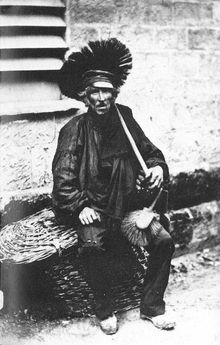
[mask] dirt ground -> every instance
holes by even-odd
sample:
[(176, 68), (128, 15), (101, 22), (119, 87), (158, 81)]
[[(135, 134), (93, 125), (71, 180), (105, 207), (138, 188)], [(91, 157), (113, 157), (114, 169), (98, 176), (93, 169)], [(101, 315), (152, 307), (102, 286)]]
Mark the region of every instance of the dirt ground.
[(172, 331), (163, 331), (156, 329), (151, 323), (139, 319), (139, 309), (131, 310), (118, 316), (119, 322), (119, 329), (118, 333), (112, 336), (108, 336), (102, 333), (98, 326), (95, 318), (89, 319), (65, 319), (54, 321), (36, 321), (29, 317), (21, 319), (4, 315), (0, 315), (0, 345), (59, 345), (63, 344), (68, 345), (94, 345), (92, 344), (137, 345), (156, 345), (160, 344), (165, 345), (171, 344), (180, 345), (189, 345), (193, 344), (206, 345), (215, 345), (220, 344), (220, 246), (210, 249), (206, 249), (201, 252), (189, 254), (172, 260), (172, 272), (168, 289), (166, 294), (167, 308), (173, 315), (177, 323), (176, 329)]

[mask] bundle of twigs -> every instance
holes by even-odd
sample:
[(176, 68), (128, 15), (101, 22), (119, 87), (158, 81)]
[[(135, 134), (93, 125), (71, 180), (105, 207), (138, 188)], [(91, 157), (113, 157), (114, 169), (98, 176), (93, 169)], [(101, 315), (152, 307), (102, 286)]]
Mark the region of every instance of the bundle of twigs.
[(155, 236), (159, 233), (161, 229), (160, 221), (160, 215), (154, 212), (153, 213), (153, 208), (160, 194), (160, 191), (153, 203), (149, 208), (145, 207), (141, 210), (137, 210), (127, 213), (124, 218), (121, 225), (121, 230), (124, 235), (129, 241), (132, 244), (141, 247), (147, 246), (149, 243), (151, 235)]
[(16, 263), (20, 264), (43, 260), (55, 253), (60, 254), (65, 249), (77, 244), (77, 234), (74, 228), (68, 228), (63, 225), (58, 225), (56, 222), (55, 217), (51, 209), (45, 209), (21, 220), (7, 225), (0, 231), (0, 261)]

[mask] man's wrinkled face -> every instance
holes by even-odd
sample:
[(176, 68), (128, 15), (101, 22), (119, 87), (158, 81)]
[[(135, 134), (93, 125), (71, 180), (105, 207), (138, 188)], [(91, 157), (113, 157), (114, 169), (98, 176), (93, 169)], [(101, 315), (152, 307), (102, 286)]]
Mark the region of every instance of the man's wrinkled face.
[(92, 86), (88, 87), (87, 86), (86, 93), (87, 99), (89, 104), (93, 111), (98, 115), (103, 115), (109, 112), (110, 109), (115, 100), (114, 89), (112, 88), (104, 88)]

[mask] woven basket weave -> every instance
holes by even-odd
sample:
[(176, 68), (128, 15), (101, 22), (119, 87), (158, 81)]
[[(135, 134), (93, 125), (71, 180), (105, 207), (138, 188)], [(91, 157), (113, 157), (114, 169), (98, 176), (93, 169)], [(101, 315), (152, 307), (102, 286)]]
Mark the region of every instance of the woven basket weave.
[[(5, 312), (15, 312), (26, 309), (37, 318), (51, 318), (55, 319), (63, 317), (84, 317), (89, 315), (93, 315), (94, 300), (92, 292), (84, 279), (83, 269), (80, 265), (80, 262), (72, 250), (67, 256), (65, 252), (60, 256), (54, 255), (43, 261), (27, 264), (18, 264), (4, 263), (2, 267), (2, 275), (1, 288), (4, 292), (5, 296)], [(144, 273), (146, 269), (147, 255), (145, 251), (139, 250), (135, 254), (138, 259), (137, 261), (134, 256), (125, 256), (121, 258), (124, 264), (124, 273), (118, 278), (117, 274), (111, 285), (115, 311), (125, 311), (139, 306)], [(111, 262), (108, 267), (111, 269)]]
[[(77, 235), (75, 229), (57, 225), (52, 209), (45, 209), (19, 221), (6, 226), (1, 230), (0, 243), (0, 260), (6, 265), (6, 270), (13, 266), (35, 268), (37, 261), (42, 273), (41, 295), (49, 291), (49, 309), (54, 311), (55, 306), (59, 304), (59, 312), (56, 317), (73, 316), (79, 317), (93, 314), (93, 309), (94, 301), (92, 293), (84, 278), (83, 270), (74, 250), (77, 243)], [(116, 311), (123, 311), (139, 306), (140, 298), (142, 288), (143, 276), (147, 266), (147, 252), (140, 248), (132, 247), (133, 255), (122, 254), (121, 261), (123, 265), (122, 273), (119, 280), (116, 275), (112, 283), (112, 291)], [(113, 271), (110, 262), (109, 271)], [(11, 283), (6, 281), (4, 286)], [(14, 298), (8, 297), (9, 302)], [(45, 307), (45, 314), (49, 313)]]
[[(65, 316), (75, 316), (79, 317), (93, 314), (93, 309), (94, 301), (92, 292), (84, 279), (83, 270), (78, 259), (73, 255), (71, 255), (62, 257), (51, 265), (45, 270), (49, 284), (51, 284), (51, 290), (53, 294), (54, 303), (58, 302), (61, 307), (60, 315)], [(147, 267), (147, 258), (148, 254), (142, 249), (138, 249), (133, 248), (135, 255), (129, 257), (125, 255), (123, 258), (124, 264), (124, 270), (118, 280), (118, 276), (113, 280), (111, 289), (114, 302), (115, 311), (125, 311), (139, 306), (144, 274)], [(111, 269), (111, 262), (108, 267)], [(126, 268), (129, 272), (127, 275)]]
[(0, 261), (4, 261), (21, 264), (24, 263), (29, 263), (46, 259), (55, 253), (59, 252), (77, 244), (77, 236), (76, 231), (72, 228), (67, 228), (63, 225), (58, 225), (55, 219), (54, 212), (50, 209), (45, 209), (21, 220), (7, 225), (0, 231)]

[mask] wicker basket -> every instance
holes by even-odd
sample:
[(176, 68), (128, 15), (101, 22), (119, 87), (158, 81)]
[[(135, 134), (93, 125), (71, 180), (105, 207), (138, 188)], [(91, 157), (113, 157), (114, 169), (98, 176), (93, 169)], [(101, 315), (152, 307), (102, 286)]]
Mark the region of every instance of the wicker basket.
[(0, 231), (0, 261), (15, 263), (19, 264), (26, 263), (31, 263), (37, 261), (43, 260), (56, 253), (60, 253), (64, 250), (77, 244), (77, 236), (76, 231), (72, 228), (68, 228), (63, 225), (57, 224), (53, 211), (49, 208), (36, 213), (21, 220), (7, 225)]
[[(66, 255), (55, 261), (45, 269), (48, 283), (51, 284), (51, 290), (53, 293), (53, 301), (61, 306), (60, 310), (60, 314), (64, 316), (70, 315), (79, 317), (93, 314), (93, 309), (94, 301), (92, 293), (84, 278), (83, 270), (78, 259), (74, 254), (65, 256)], [(115, 311), (124, 311), (139, 306), (140, 299), (144, 274), (147, 267), (147, 253), (140, 249), (133, 248), (134, 252), (134, 256), (123, 255), (123, 269), (119, 268), (122, 273), (119, 277), (117, 273), (113, 277), (111, 286), (113, 298), (115, 302)], [(110, 261), (109, 266), (111, 272), (111, 263)]]
[[(0, 253), (3, 264), (3, 289), (6, 293), (6, 310), (14, 310), (22, 307), (30, 308), (34, 314), (34, 309), (40, 311), (41, 316), (48, 317), (62, 317), (67, 316), (76, 317), (80, 317), (93, 314), (93, 295), (84, 278), (84, 273), (74, 249), (77, 243), (77, 236), (75, 230), (71, 228), (68, 229), (63, 226), (58, 226), (51, 209), (45, 209), (16, 223), (8, 225), (2, 229), (0, 241)], [(139, 305), (144, 273), (147, 267), (147, 252), (140, 248), (132, 247), (132, 251), (134, 255), (123, 254), (121, 261), (124, 267), (118, 267), (122, 274), (113, 276), (112, 283), (112, 290), (116, 311), (124, 311), (138, 306)], [(35, 297), (36, 291), (39, 298), (36, 304)], [(111, 269), (111, 261), (109, 271), (115, 271)], [(18, 281), (21, 281), (18, 288)], [(17, 288), (13, 288), (16, 283)]]

